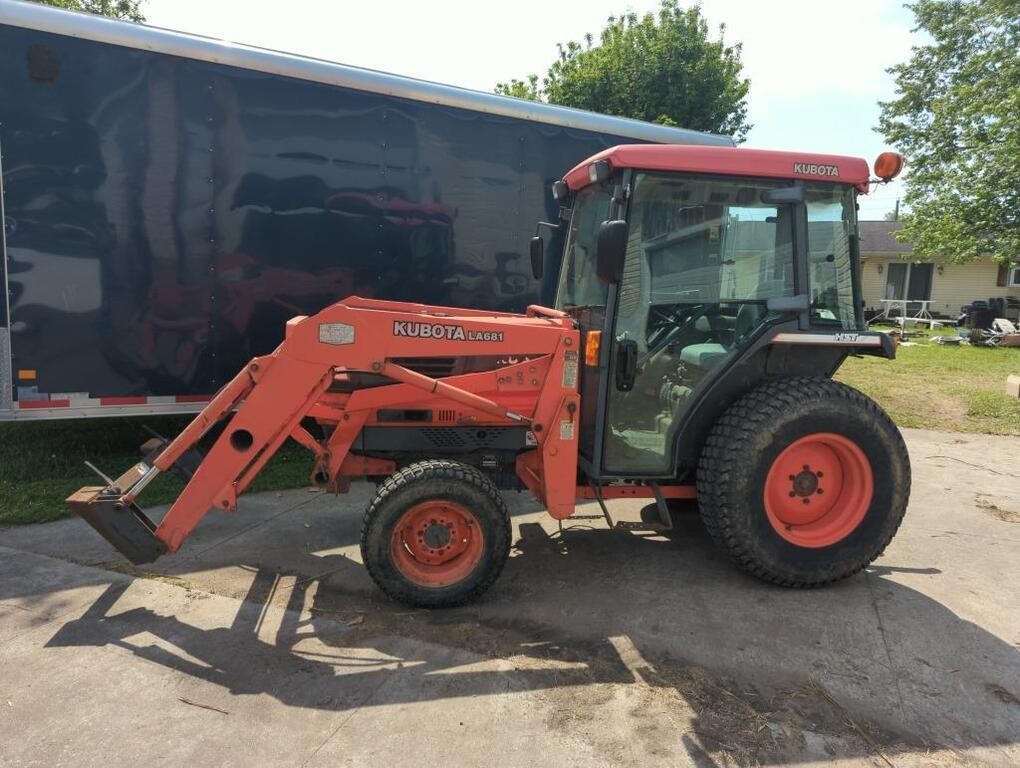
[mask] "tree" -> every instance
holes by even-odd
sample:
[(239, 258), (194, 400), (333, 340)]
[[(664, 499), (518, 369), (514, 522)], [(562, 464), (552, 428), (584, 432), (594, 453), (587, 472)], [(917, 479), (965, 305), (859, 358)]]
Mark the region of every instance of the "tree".
[(139, 23), (145, 22), (145, 18), (140, 9), (143, 0), (33, 0), (37, 2), (70, 10), (81, 11)]
[(633, 13), (609, 18), (597, 45), (589, 33), (583, 41), (558, 45), (559, 54), (540, 83), (538, 74), (497, 84), (496, 92), (506, 95), (709, 132), (733, 135), (741, 142), (749, 130), (746, 99), (750, 82), (741, 76), (741, 46), (724, 43), (724, 25), (719, 26), (718, 39), (710, 40), (708, 24), (697, 5), (683, 10), (676, 0), (662, 0), (658, 13), (639, 16)]
[(896, 99), (882, 103), (879, 130), (909, 161), (905, 198), (909, 212), (901, 217), (905, 223), (900, 236), (911, 243), (914, 258), (948, 257), (958, 263), (989, 256), (1006, 263), (1020, 259), (1020, 22), (1020, 0), (918, 0), (910, 6), (920, 30), (930, 35), (931, 41), (913, 47), (911, 59), (888, 70), (895, 76)]

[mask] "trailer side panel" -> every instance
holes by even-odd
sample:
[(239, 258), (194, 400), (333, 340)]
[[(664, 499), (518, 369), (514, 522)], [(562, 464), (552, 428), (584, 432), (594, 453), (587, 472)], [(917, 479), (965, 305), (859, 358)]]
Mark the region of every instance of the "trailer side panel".
[(281, 339), (285, 321), (351, 295), (508, 310), (550, 298), (555, 264), (548, 265), (544, 287), (531, 278), (526, 245), (535, 221), (556, 216), (548, 185), (580, 159), (631, 137), (571, 128), (17, 27), (0, 24), (0, 80), (6, 87), (0, 110), (13, 383), (6, 384), (16, 416), (70, 414), (191, 410), (253, 356), (269, 352)]

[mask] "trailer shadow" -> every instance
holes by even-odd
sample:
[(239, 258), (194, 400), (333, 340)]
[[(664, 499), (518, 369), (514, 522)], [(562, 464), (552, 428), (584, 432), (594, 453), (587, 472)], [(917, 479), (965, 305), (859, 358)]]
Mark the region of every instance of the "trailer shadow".
[(266, 694), (289, 706), (334, 711), (536, 691), (551, 727), (569, 729), (607, 717), (608, 686), (626, 686), (645, 712), (639, 738), (679, 745), (695, 763), (717, 758), (766, 763), (795, 759), (808, 738), (820, 739), (844, 756), (935, 747), (1010, 747), (1020, 741), (1020, 656), (1017, 648), (957, 615), (930, 597), (885, 577), (892, 572), (937, 573), (937, 569), (882, 565), (846, 583), (822, 591), (796, 592), (772, 588), (741, 576), (707, 546), (696, 523), (681, 520), (686, 537), (675, 540), (577, 528), (550, 535), (538, 524), (524, 523), (505, 573), (484, 601), (466, 608), (432, 612), (410, 611), (381, 597), (360, 567), (338, 554), (314, 559), (319, 579), (295, 573), (275, 630), (266, 632), (267, 605), (286, 573), (260, 567), (231, 625), (209, 629), (144, 607), (117, 606), (132, 584), (112, 584), (80, 618), (64, 625), (47, 645), (114, 645), (142, 658), (221, 687), (233, 695)]

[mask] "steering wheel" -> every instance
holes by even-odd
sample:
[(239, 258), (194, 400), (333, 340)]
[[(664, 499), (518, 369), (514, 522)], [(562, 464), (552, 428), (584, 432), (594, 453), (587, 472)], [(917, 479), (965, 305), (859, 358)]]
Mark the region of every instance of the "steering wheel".
[[(638, 358), (637, 367), (641, 367), (667, 347), (681, 334), (689, 329), (715, 305), (709, 304), (683, 305), (685, 307), (691, 307), (691, 312), (683, 322), (668, 327), (659, 339), (651, 340), (647, 350), (644, 355)], [(674, 310), (668, 314), (657, 311), (666, 323), (676, 323), (679, 313), (679, 305), (675, 305)]]

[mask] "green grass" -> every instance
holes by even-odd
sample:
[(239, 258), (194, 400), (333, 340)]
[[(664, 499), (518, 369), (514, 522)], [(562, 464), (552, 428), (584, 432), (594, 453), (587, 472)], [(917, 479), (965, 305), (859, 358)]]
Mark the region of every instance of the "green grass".
[[(0, 424), (0, 525), (42, 522), (67, 516), (64, 499), (83, 485), (96, 485), (102, 482), (83, 463), (86, 458), (111, 477), (116, 477), (140, 459), (137, 448), (150, 437), (143, 429), (144, 424), (169, 437), (175, 437), (188, 422), (188, 417), (139, 417), (127, 418)], [(250, 490), (275, 490), (307, 486), (312, 466), (312, 454), (289, 440), (257, 477)], [(175, 499), (182, 485), (175, 476), (169, 474), (158, 477), (146, 490), (139, 500), (144, 507), (168, 503)]]
[(957, 330), (950, 328), (924, 332), (917, 338), (911, 338), (913, 345), (900, 347), (894, 361), (868, 357), (847, 359), (835, 378), (860, 390), (874, 399), (890, 414), (899, 426), (951, 431), (1020, 436), (1020, 401), (1005, 394), (1006, 375), (1020, 373), (1020, 348), (1003, 348), (963, 345), (955, 347), (931, 343), (930, 336), (954, 335)]
[[(869, 357), (848, 359), (836, 377), (866, 393), (887, 410), (899, 426), (1020, 436), (1020, 401), (1004, 393), (1006, 375), (1020, 372), (1020, 348), (943, 347), (929, 342), (928, 336), (955, 333), (954, 329), (923, 333), (913, 346), (901, 346), (894, 361)], [(141, 425), (147, 424), (162, 434), (174, 437), (188, 421), (187, 417), (131, 418), (0, 424), (0, 525), (40, 522), (66, 517), (64, 499), (81, 486), (97, 484), (98, 480), (82, 463), (87, 458), (114, 478), (138, 460), (137, 449), (148, 437)], [(305, 487), (311, 468), (311, 455), (295, 443), (288, 442), (254, 481), (251, 491)], [(143, 507), (172, 502), (181, 487), (175, 476), (160, 476), (141, 497)]]

